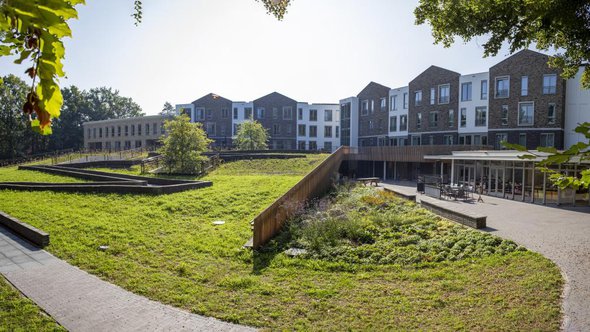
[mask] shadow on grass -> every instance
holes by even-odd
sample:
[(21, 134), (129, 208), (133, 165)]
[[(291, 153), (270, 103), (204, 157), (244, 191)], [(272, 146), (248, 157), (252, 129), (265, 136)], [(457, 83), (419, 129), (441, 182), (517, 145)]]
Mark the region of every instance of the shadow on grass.
[(261, 248), (253, 251), (253, 268), (252, 273), (256, 275), (262, 274), (265, 269), (268, 268), (276, 256), (281, 253), (288, 249), (292, 239), (292, 234), (290, 230), (289, 224), (286, 224), (278, 235), (274, 238), (271, 241)]

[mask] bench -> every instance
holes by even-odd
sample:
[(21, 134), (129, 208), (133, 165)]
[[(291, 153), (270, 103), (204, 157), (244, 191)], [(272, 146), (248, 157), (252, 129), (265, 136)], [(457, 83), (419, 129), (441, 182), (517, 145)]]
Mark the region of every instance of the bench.
[(368, 184), (378, 186), (378, 182), (380, 181), (380, 178), (376, 177), (369, 177), (365, 178), (358, 178), (355, 180), (362, 182), (365, 187)]

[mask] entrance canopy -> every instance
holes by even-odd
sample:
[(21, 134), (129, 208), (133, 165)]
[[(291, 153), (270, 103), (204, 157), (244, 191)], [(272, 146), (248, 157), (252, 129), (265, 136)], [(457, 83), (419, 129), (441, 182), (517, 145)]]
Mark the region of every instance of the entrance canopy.
[[(543, 160), (551, 154), (534, 150), (526, 152), (511, 150), (481, 150), (479, 151), (453, 151), (451, 155), (425, 155), (423, 159), (432, 160), (448, 160), (452, 161), (459, 160), (489, 161), (493, 161), (532, 162), (530, 161), (538, 162)], [(573, 157), (567, 164), (580, 164), (580, 157)], [(534, 156), (534, 159), (524, 159), (520, 157), (525, 156), (525, 155)], [(590, 164), (590, 160), (584, 160), (581, 164)]]

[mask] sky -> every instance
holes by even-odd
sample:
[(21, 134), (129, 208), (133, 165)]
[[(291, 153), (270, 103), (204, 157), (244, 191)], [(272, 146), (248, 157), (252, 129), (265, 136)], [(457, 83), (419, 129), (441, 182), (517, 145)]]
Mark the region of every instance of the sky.
[[(434, 44), (429, 25), (415, 26), (413, 11), (419, 0), (293, 0), (283, 22), (268, 14), (262, 4), (253, 0), (143, 0), (143, 22), (136, 27), (132, 17), (134, 0), (87, 0), (87, 5), (78, 6), (79, 19), (70, 21), (74, 37), (65, 39), (66, 59), (64, 63), (67, 78), (60, 80), (62, 86), (75, 85), (83, 89), (105, 86), (119, 90), (121, 95), (133, 98), (147, 114), (158, 114), (166, 100), (172, 104), (189, 103), (212, 92), (234, 101), (251, 101), (276, 90), (298, 101), (314, 103), (337, 103), (341, 99), (358, 94), (371, 80), (393, 88), (404, 86), (432, 64), (464, 74), (483, 72), (509, 55), (505, 48), (495, 58), (482, 58), (484, 37), (465, 43), (459, 39), (450, 49)], [(0, 58), (0, 74), (13, 73), (29, 81), (23, 72), (27, 67), (13, 64), (11, 58)]]

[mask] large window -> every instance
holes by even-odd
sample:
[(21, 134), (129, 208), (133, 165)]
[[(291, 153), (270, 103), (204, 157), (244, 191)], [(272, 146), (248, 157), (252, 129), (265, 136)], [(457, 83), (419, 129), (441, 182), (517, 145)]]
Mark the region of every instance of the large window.
[(206, 125), (206, 131), (209, 136), (215, 136), (216, 134), (216, 123), (214, 122), (207, 122)]
[(264, 119), (265, 115), (265, 109), (261, 107), (260, 107), (256, 109), (257, 113), (257, 118), (260, 119)]
[(369, 101), (367, 100), (363, 100), (361, 103), (361, 115), (365, 116), (369, 114)]
[(389, 131), (392, 132), (396, 132), (397, 130), (397, 116), (391, 116), (390, 118), (390, 122)]
[[(137, 132), (139, 133), (137, 133), (140, 137), (142, 134), (142, 128), (141, 124), (138, 124), (137, 127)], [(108, 133), (108, 130), (107, 128), (107, 132)], [(107, 134), (107, 136), (109, 135)]]
[(488, 96), (488, 81), (486, 80), (482, 80), (481, 83), (481, 99), (483, 100), (487, 100)]
[(412, 140), (411, 142), (413, 146), (417, 146), (421, 145), (421, 136), (412, 136)]
[(332, 142), (324, 142), (324, 150), (328, 151), (332, 151)]
[(292, 118), (292, 107), (286, 106), (282, 108), (283, 116), (283, 120), (291, 120)]
[(551, 125), (555, 124), (556, 122), (556, 105), (555, 103), (552, 103), (548, 104), (548, 124)]
[(421, 128), (422, 120), (422, 115), (421, 113), (417, 113), (416, 116), (416, 128), (419, 129)]
[(131, 136), (135, 136), (135, 125), (131, 125)]
[(436, 98), (436, 90), (434, 87), (430, 89), (430, 104), (433, 105), (435, 104)]
[(487, 124), (487, 108), (485, 107), (476, 107), (475, 112), (475, 126), (478, 127), (486, 126)]
[[(298, 120), (303, 120), (303, 110), (302, 108), (298, 108)], [(304, 141), (303, 143), (305, 143)]]
[(510, 83), (509, 78), (508, 76), (504, 76), (502, 77), (498, 77), (496, 78), (495, 91), (495, 97), (498, 98), (508, 98), (509, 96), (509, 89)]
[(333, 121), (333, 117), (332, 112), (333, 114), (332, 110), (324, 110), (324, 120), (325, 122), (329, 122)]
[(543, 75), (543, 94), (555, 94), (556, 92), (557, 76), (554, 74)]
[(324, 137), (329, 138), (333, 137), (332, 136), (332, 127), (330, 126), (324, 126)]
[(407, 109), (408, 107), (408, 93), (404, 93), (403, 96), (403, 109)]
[(407, 129), (407, 115), (401, 115), (400, 118), (400, 131), (406, 131)]
[(525, 133), (519, 133), (519, 145), (527, 147), (527, 134)]
[(299, 124), (298, 127), (298, 136), (305, 136), (306, 134), (306, 125), (302, 124)]
[(317, 137), (317, 126), (313, 125), (314, 126), (309, 126), (309, 137)]
[(553, 147), (555, 146), (554, 139), (554, 133), (541, 133), (540, 136), (540, 145), (543, 147)]
[(507, 133), (497, 133), (496, 136), (495, 149), (499, 150), (502, 149), (502, 150), (507, 148), (502, 145), (503, 142), (507, 142), (508, 141), (508, 137)]
[(381, 110), (387, 110), (386, 103), (386, 98), (384, 97), (380, 99), (380, 106)]
[(201, 108), (197, 108), (195, 112), (196, 112), (196, 120), (204, 120), (205, 118), (205, 109)]
[(461, 101), (471, 101), (472, 99), (472, 84), (471, 82), (461, 83)]
[(211, 109), (207, 109), (206, 111), (206, 115), (208, 120), (212, 120), (213, 118), (213, 111)]
[(393, 95), (392, 97), (391, 95), (391, 110), (397, 110), (397, 95)]
[(434, 111), (429, 113), (429, 127), (438, 127), (438, 121), (439, 113), (438, 111)]
[(273, 135), (280, 135), (280, 125), (278, 124), (273, 124)]
[(449, 84), (445, 84), (443, 85), (439, 85), (439, 104), (448, 104), (450, 101), (450, 86)]
[(508, 105), (502, 105), (500, 119), (501, 117), (501, 124), (504, 126), (508, 125)]
[(460, 127), (466, 127), (467, 120), (466, 113), (466, 108), (461, 108), (460, 111)]
[(310, 109), (309, 117), (309, 121), (317, 121), (317, 110), (315, 109)]
[(250, 107), (245, 107), (244, 110), (244, 119), (248, 119), (252, 118), (253, 114), (252, 113), (252, 108)]
[(233, 108), (233, 119), (238, 119), (238, 108)]
[(522, 76), (521, 79), (521, 96), (528, 96), (528, 76)]
[(420, 106), (422, 102), (422, 92), (420, 89), (419, 91), (415, 91), (415, 106)]
[(227, 109), (223, 109), (221, 110), (222, 118), (229, 118), (229, 110)]
[(309, 141), (309, 150), (317, 150), (317, 142), (315, 141)]
[(453, 145), (453, 135), (444, 135), (443, 138), (443, 144), (446, 145)]
[(454, 114), (454, 110), (450, 109), (452, 110), (449, 110), (448, 125), (449, 127), (453, 127), (454, 125), (454, 121), (455, 123), (454, 118), (455, 120)]
[(519, 104), (518, 121), (518, 125), (521, 126), (530, 126), (534, 124), (534, 106), (533, 102), (524, 102)]

